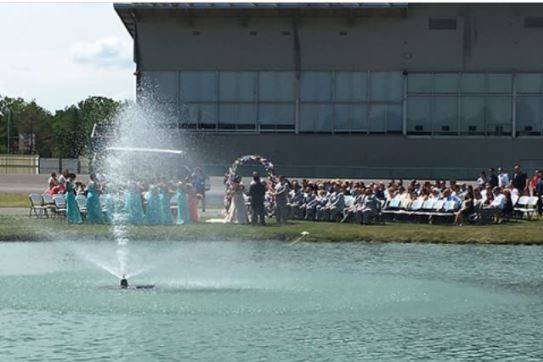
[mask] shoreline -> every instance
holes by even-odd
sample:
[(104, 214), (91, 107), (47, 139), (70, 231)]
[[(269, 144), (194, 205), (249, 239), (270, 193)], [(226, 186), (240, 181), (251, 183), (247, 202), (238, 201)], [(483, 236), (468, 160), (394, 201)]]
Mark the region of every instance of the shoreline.
[[(543, 245), (543, 222), (519, 220), (499, 225), (470, 226), (435, 225), (395, 222), (387, 223), (383, 225), (369, 225), (343, 224), (301, 221), (296, 220), (281, 228), (274, 223), (263, 226), (200, 223), (188, 225), (127, 226), (127, 236), (129, 240), (140, 241), (224, 241), (239, 240), (243, 241), (270, 240), (292, 242), (300, 238), (302, 232), (310, 233), (300, 242), (323, 242), (400, 243), (443, 244), (520, 245)], [(70, 225), (60, 219), (40, 219), (11, 215), (0, 215), (0, 242), (33, 242), (63, 240), (95, 240), (99, 241), (116, 240), (109, 225)]]

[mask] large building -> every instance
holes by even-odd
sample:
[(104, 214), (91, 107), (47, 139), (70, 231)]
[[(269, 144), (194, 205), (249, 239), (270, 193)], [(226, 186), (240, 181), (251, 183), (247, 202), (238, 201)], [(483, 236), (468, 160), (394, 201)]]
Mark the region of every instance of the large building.
[(527, 171), (543, 165), (543, 4), (305, 4), (255, 3), (175, 4), (133, 4), (115, 4), (115, 9), (133, 38), (140, 97), (150, 90), (174, 115), (174, 126), (187, 136), (183, 138), (210, 169), (221, 170), (239, 155), (259, 153), (277, 163), (279, 172), (295, 176), (398, 177), (441, 177), (472, 178), (483, 168), (502, 165), (508, 168), (519, 161)]

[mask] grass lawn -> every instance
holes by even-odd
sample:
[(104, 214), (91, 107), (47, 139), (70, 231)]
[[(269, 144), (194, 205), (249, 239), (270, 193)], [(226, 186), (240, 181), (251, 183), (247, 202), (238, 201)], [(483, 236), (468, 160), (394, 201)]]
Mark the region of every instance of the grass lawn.
[(28, 194), (18, 193), (0, 193), (0, 207), (11, 208), (24, 208), (29, 206)]
[[(450, 243), (515, 244), (543, 244), (543, 221), (512, 221), (503, 225), (469, 226), (433, 225), (395, 222), (382, 225), (360, 226), (362, 225), (311, 222), (303, 221), (291, 221), (288, 225), (280, 227), (272, 222), (266, 227), (199, 223), (185, 226), (128, 226), (128, 238), (135, 240), (275, 240), (293, 241), (300, 237), (303, 231), (310, 232), (305, 241), (323, 241), (338, 242), (342, 241), (393, 242)], [(39, 219), (22, 216), (6, 216), (0, 216), (0, 241), (26, 241), (98, 239), (114, 239), (110, 225), (70, 225), (59, 219)]]

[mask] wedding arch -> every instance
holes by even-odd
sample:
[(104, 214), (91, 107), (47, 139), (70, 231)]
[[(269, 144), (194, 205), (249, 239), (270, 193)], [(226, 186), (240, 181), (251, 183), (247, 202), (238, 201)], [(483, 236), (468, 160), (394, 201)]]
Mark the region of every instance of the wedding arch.
[(273, 163), (267, 159), (259, 155), (246, 155), (236, 159), (230, 167), (228, 171), (228, 184), (232, 182), (237, 176), (238, 167), (254, 163), (259, 164), (264, 167), (267, 177), (275, 183), (276, 176), (275, 169)]

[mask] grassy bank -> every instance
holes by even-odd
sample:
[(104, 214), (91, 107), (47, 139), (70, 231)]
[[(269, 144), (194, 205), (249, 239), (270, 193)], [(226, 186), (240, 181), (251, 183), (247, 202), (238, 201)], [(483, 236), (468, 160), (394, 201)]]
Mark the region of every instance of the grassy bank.
[[(363, 226), (350, 224), (340, 224), (293, 221), (288, 225), (280, 227), (272, 223), (266, 227), (216, 224), (201, 224), (182, 226), (128, 226), (128, 238), (135, 240), (279, 240), (289, 241), (296, 240), (303, 231), (310, 232), (305, 241), (322, 241), (409, 242), (432, 243), (470, 243), (493, 244), (543, 244), (543, 221), (514, 221), (503, 225), (471, 226), (460, 227), (445, 225), (433, 225), (406, 223), (388, 223), (384, 225)], [(100, 239), (114, 239), (109, 225), (69, 225), (59, 219), (38, 219), (21, 216), (0, 216), (0, 241), (24, 241)]]
[(0, 193), (0, 207), (9, 208), (24, 208), (29, 206), (28, 194), (18, 193)]

